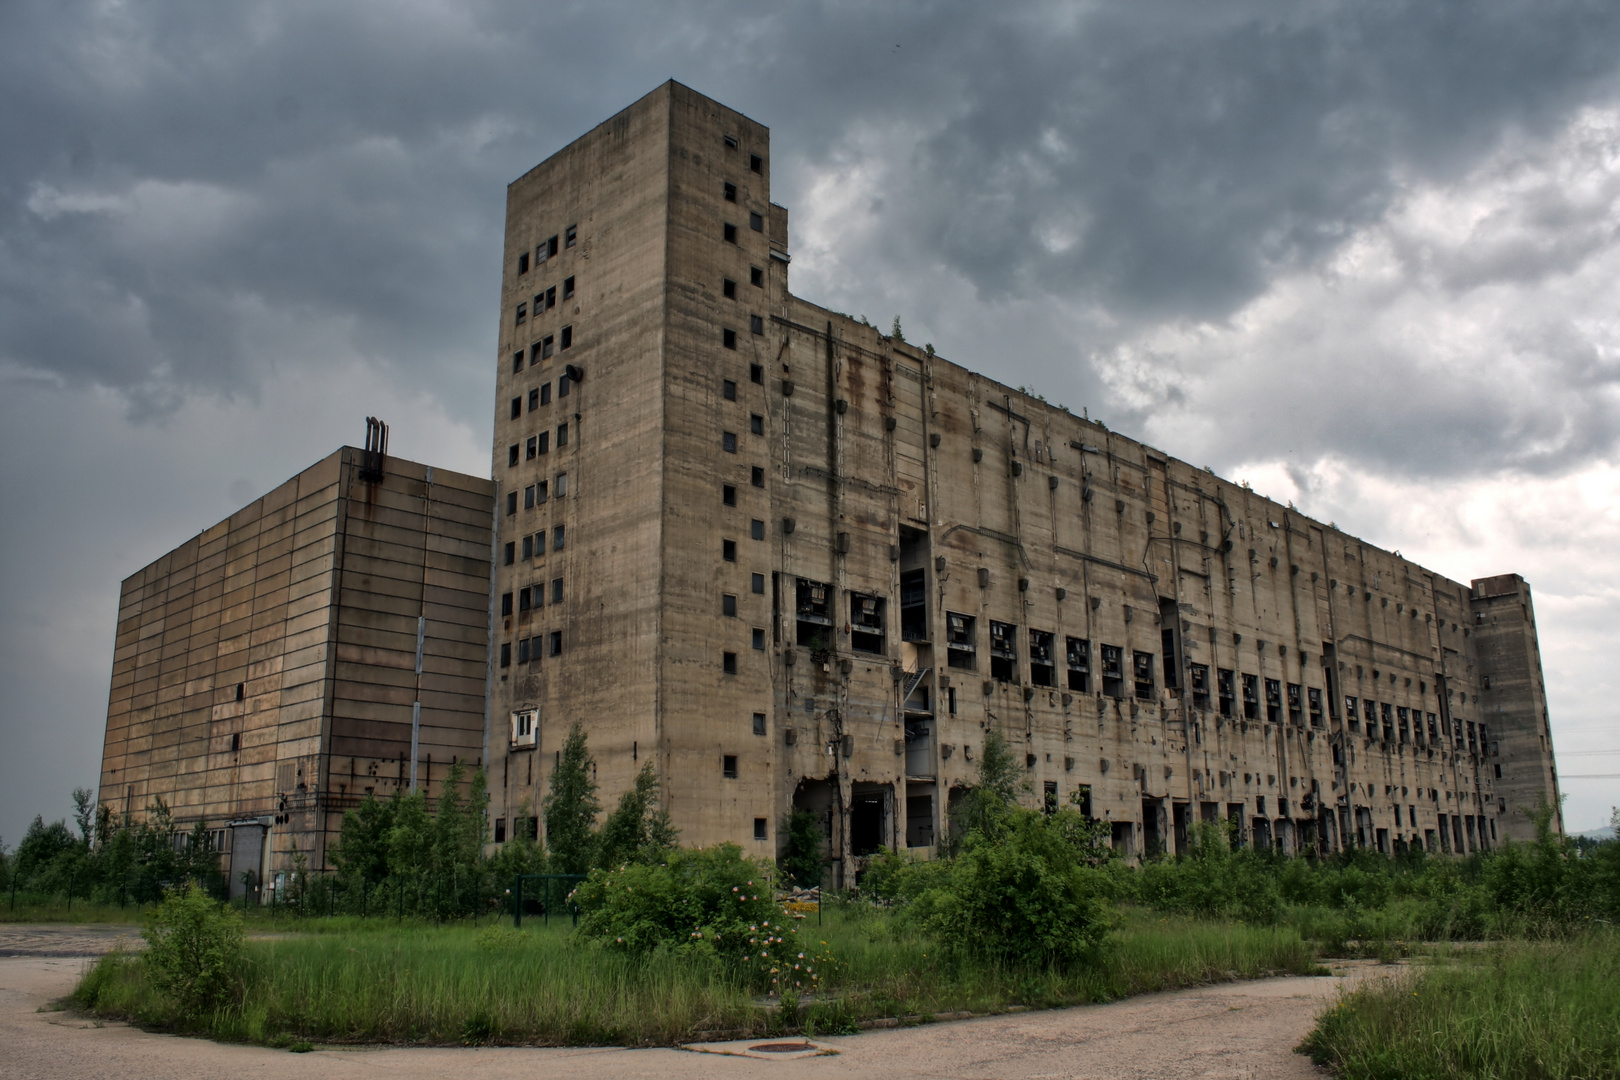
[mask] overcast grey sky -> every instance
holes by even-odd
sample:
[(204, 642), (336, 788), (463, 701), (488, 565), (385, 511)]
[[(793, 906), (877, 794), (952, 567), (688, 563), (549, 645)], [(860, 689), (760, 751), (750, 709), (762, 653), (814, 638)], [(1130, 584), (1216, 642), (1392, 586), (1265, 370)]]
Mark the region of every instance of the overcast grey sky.
[[(1534, 585), (1555, 737), (1565, 776), (1620, 772), (1616, 698), (1620, 624), (1620, 6), (1611, 2), (1089, 3), (376, 3), (13, 0), (0, 6), (0, 771), (0, 839), (13, 846), (33, 814), (65, 815), (72, 786), (96, 784), (119, 580), (343, 443), (359, 442), (367, 413), (390, 420), (397, 454), (487, 475), (505, 184), (671, 76), (772, 127), (774, 198), (791, 208), (794, 292), (885, 326), (893, 316), (948, 357), (1047, 396), (1462, 580), (1516, 570)], [(1567, 778), (1567, 822), (1578, 830), (1606, 823), (1620, 780)]]

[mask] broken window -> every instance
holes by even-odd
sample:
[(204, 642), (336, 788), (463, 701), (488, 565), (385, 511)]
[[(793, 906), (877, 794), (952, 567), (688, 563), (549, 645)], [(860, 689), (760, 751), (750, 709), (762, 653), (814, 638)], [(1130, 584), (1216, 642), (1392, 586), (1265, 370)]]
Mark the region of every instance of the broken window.
[(555, 551), (562, 550), (565, 545), (565, 525), (559, 524), (554, 527), (553, 531), (552, 550)]
[(1031, 629), (1029, 633), (1030, 645), (1030, 680), (1032, 684), (1045, 687), (1055, 687), (1055, 667), (1052, 656), (1055, 645), (1055, 637), (1053, 633)]
[(756, 267), (750, 267), (751, 286), (763, 288), (764, 282), (764, 272), (762, 268)]
[(551, 385), (549, 382), (542, 384), (539, 390), (540, 395), (539, 404), (544, 405), (551, 403)]
[(1209, 667), (1203, 664), (1190, 664), (1188, 669), (1189, 675), (1189, 686), (1191, 694), (1193, 707), (1200, 710), (1207, 710), (1210, 706)]
[(548, 500), (549, 481), (541, 480), (535, 486), (536, 506), (543, 504)]
[(526, 440), (525, 460), (533, 460), (537, 455), (537, 449), (538, 441), (536, 436), (531, 436)]
[(535, 261), (537, 265), (546, 261), (557, 254), (559, 250), (559, 238), (554, 235), (537, 246), (536, 250)]
[(725, 201), (735, 203), (737, 200), (737, 189), (735, 185), (726, 181), (723, 185), (723, 197)]
[(528, 310), (527, 303), (521, 303), (517, 305), (515, 312), (515, 325), (521, 325), (526, 321)]
[(518, 591), (518, 609), (520, 613), (531, 611), (531, 590), (526, 587)]
[(1437, 715), (1434, 713), (1427, 713), (1427, 724), (1428, 740), (1431, 745), (1438, 745), (1440, 741), (1437, 723)]
[(991, 677), (999, 681), (1006, 682), (1015, 681), (1017, 668), (1016, 633), (1018, 628), (1013, 624), (991, 620), (990, 628)]
[(515, 558), (515, 542), (507, 542), (504, 547), (503, 556), (503, 561), (505, 565), (513, 565)]
[(511, 399), (510, 406), (510, 418), (515, 419), (520, 417), (522, 412), (522, 399), (520, 395)]
[(1270, 679), (1264, 679), (1265, 691), (1266, 715), (1268, 722), (1281, 724), (1283, 717), (1282, 686), (1280, 680)]
[[(572, 328), (571, 325), (561, 327), (559, 349), (566, 350), (572, 346)], [(563, 396), (566, 391), (561, 389), (558, 396)]]
[(1138, 700), (1151, 700), (1154, 695), (1153, 666), (1154, 657), (1151, 653), (1133, 652), (1134, 695)]
[(1118, 646), (1103, 644), (1101, 650), (1102, 693), (1106, 696), (1119, 699), (1124, 698), (1123, 665), (1123, 649)]
[(918, 569), (902, 573), (900, 580), (900, 592), (903, 641), (924, 642), (928, 640), (926, 612), (926, 598), (925, 571)]
[(513, 374), (522, 371), (524, 354), (522, 350), (518, 350), (513, 356)]
[(1357, 699), (1353, 696), (1345, 695), (1345, 708), (1349, 730), (1354, 731), (1359, 730), (1360, 726)]
[(884, 631), (885, 599), (877, 596), (850, 593), (851, 647), (858, 652), (884, 653)]
[(976, 619), (972, 616), (947, 611), (947, 662), (949, 667), (967, 670), (976, 670)]
[(1243, 711), (1243, 717), (1247, 719), (1258, 720), (1260, 716), (1259, 689), (1259, 681), (1257, 676), (1243, 673), (1242, 677)]
[(517, 266), (517, 274), (521, 276), (528, 272), (530, 263), (530, 258), (529, 253), (525, 252), (519, 255)]
[(1303, 693), (1302, 686), (1298, 684), (1286, 684), (1286, 700), (1289, 724), (1297, 727), (1303, 725)]
[(723, 755), (722, 764), (723, 777), (728, 778), (738, 778), (738, 772), (737, 755)]
[(737, 670), (737, 654), (733, 652), (722, 652), (722, 670), (724, 674), (736, 674)]
[(736, 506), (736, 487), (732, 485), (722, 485), (722, 497), (723, 505), (728, 506)]
[(1309, 716), (1310, 726), (1314, 728), (1319, 728), (1323, 726), (1323, 691), (1318, 688), (1308, 688), (1307, 693), (1307, 704)]
[(1090, 645), (1087, 639), (1068, 637), (1066, 642), (1067, 685), (1069, 690), (1079, 693), (1090, 693)]
[(736, 541), (728, 539), (722, 539), (722, 557), (725, 562), (736, 562)]
[(729, 223), (723, 223), (723, 238), (725, 242), (737, 244), (737, 228), (735, 224)]
[(796, 582), (796, 643), (815, 651), (830, 650), (833, 642), (831, 611), (829, 605), (830, 586), (823, 583), (801, 578)]
[(540, 396), (538, 388), (531, 388), (528, 392), (528, 408), (531, 412), (538, 408), (540, 404)]
[(553, 657), (562, 655), (563, 635), (561, 630), (557, 631), (552, 631), (549, 635), (549, 655)]
[(1384, 703), (1379, 706), (1382, 724), (1382, 737), (1384, 742), (1393, 742), (1395, 738), (1393, 708), (1389, 703)]
[(757, 541), (761, 541), (765, 539), (764, 526), (764, 521), (754, 518), (751, 522), (751, 538)]
[(752, 726), (753, 734), (757, 736), (762, 736), (766, 735), (766, 714), (757, 712), (753, 714), (753, 724)]
[(577, 225), (570, 225), (565, 230), (565, 239), (564, 246), (569, 249), (576, 245), (577, 238)]
[(750, 381), (755, 384), (763, 385), (763, 368), (761, 364), (755, 363), (750, 363)]
[(751, 485), (757, 488), (764, 488), (764, 468), (757, 466), (751, 467)]
[(1084, 818), (1090, 819), (1092, 815), (1092, 785), (1080, 785), (1070, 796), (1070, 801)]
[(508, 516), (515, 515), (517, 508), (517, 492), (514, 490), (507, 493), (506, 498), (506, 511)]
[(1217, 689), (1219, 714), (1226, 717), (1231, 717), (1235, 714), (1236, 701), (1234, 672), (1228, 669), (1217, 669)]
[(1396, 707), (1398, 739), (1401, 744), (1411, 743), (1410, 722), (1410, 715), (1408, 707)]
[(728, 594), (723, 594), (722, 599), (722, 616), (735, 617), (737, 613), (737, 600), (736, 596)]
[(552, 579), (551, 585), (551, 604), (554, 605), (560, 604), (563, 600), (564, 592), (564, 579), (560, 577)]
[(722, 331), (723, 347), (734, 351), (737, 347), (736, 336), (736, 331), (732, 329), (727, 328)]
[(568, 276), (563, 283), (563, 297), (565, 300), (573, 298), (575, 294), (575, 276)]

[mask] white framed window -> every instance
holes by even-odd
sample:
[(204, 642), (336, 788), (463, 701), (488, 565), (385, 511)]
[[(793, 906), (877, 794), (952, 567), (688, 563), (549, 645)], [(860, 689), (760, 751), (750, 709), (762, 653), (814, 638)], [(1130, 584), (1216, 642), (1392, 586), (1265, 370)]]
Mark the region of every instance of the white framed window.
[(512, 726), (512, 736), (511, 741), (513, 746), (536, 746), (538, 723), (538, 709), (517, 710), (511, 714)]

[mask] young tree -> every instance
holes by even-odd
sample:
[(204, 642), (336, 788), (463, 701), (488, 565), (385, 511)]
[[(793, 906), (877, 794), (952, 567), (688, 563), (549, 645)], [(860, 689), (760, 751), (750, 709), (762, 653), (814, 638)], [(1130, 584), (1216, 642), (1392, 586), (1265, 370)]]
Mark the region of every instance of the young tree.
[(977, 832), (991, 838), (1001, 830), (1023, 784), (1012, 750), (999, 731), (991, 729), (986, 732), (978, 766), (979, 783), (965, 793), (951, 813), (952, 826), (950, 840), (952, 847), (959, 847), (969, 834)]
[(75, 804), (74, 818), (80, 833), (80, 842), (87, 847), (92, 843), (93, 831), (97, 810), (93, 803), (93, 792), (87, 788), (78, 787), (73, 790), (72, 797)]
[(593, 865), (596, 846), (595, 823), (601, 807), (596, 797), (597, 785), (593, 778), (594, 762), (587, 749), (586, 737), (577, 721), (572, 727), (561, 751), (559, 762), (551, 777), (549, 791), (543, 802), (546, 835), (545, 840), (552, 868), (556, 873), (585, 874)]
[(346, 812), (342, 820), (339, 848), (334, 854), (334, 861), (343, 873), (356, 877), (366, 885), (374, 885), (387, 877), (389, 869), (389, 835), (393, 826), (396, 800), (382, 801), (369, 792), (357, 807)]
[(596, 864), (608, 870), (633, 862), (656, 861), (661, 854), (674, 846), (677, 833), (671, 824), (667, 812), (658, 803), (659, 782), (653, 764), (650, 760), (637, 774), (633, 787), (623, 795), (617, 808), (604, 822), (598, 837), (599, 853)]
[(788, 817), (785, 829), (787, 836), (786, 850), (779, 861), (779, 869), (788, 880), (803, 889), (822, 885), (824, 870), (822, 851), (822, 826), (816, 814), (806, 810), (796, 810)]

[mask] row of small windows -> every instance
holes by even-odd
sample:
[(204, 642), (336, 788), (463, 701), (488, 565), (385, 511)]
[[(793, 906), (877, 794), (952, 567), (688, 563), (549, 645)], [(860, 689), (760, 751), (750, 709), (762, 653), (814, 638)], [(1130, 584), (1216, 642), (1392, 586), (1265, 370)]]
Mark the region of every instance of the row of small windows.
[[(724, 348), (732, 350), (737, 349), (737, 332), (730, 328), (722, 328), (722, 343)], [(762, 316), (756, 315), (750, 315), (750, 332), (754, 335), (764, 335), (764, 321)]]
[[(543, 656), (557, 657), (563, 654), (563, 635), (561, 630), (528, 638), (523, 638), (516, 641), (516, 659), (519, 664), (526, 664), (540, 661)], [(514, 643), (508, 642), (500, 645), (499, 664), (502, 668), (510, 667), (513, 661)]]
[[(735, 244), (739, 242), (738, 226), (734, 223), (723, 222), (723, 238), (725, 242)], [(752, 231), (764, 233), (764, 220), (760, 214), (751, 212), (749, 216), (749, 227)]]
[[(527, 410), (532, 413), (542, 406), (551, 404), (552, 398), (552, 385), (549, 380), (539, 386), (529, 388), (527, 395)], [(520, 395), (510, 399), (510, 419), (517, 419), (523, 414), (524, 398)], [(571, 390), (571, 378), (565, 373), (557, 380), (558, 398), (567, 397)]]
[[(522, 460), (533, 460), (550, 452), (551, 444), (551, 432), (542, 432), (528, 437), (521, 447)], [(559, 424), (556, 430), (556, 445), (559, 450), (568, 445), (568, 423)], [(513, 443), (509, 447), (508, 467), (515, 467), (520, 461), (520, 444)], [(564, 494), (559, 490), (558, 495)]]
[[(537, 268), (559, 253), (559, 249), (571, 249), (577, 244), (577, 225), (569, 225), (561, 236), (561, 245), (557, 234), (538, 244), (533, 255), (533, 265)], [(517, 274), (522, 275), (528, 272), (531, 266), (531, 260), (528, 252), (523, 252), (518, 259)]]
[[(534, 484), (525, 486), (522, 495), (523, 509), (533, 509), (545, 504), (549, 500), (551, 489), (551, 482), (541, 480)], [(519, 493), (515, 488), (506, 494), (506, 512), (508, 516), (516, 515), (518, 509)], [(567, 473), (558, 473), (555, 479), (556, 497), (561, 498), (567, 495)]]
[[(552, 286), (534, 295), (532, 301), (519, 303), (515, 310), (515, 325), (522, 325), (531, 314), (536, 317), (557, 306), (558, 298), (558, 286)], [(575, 276), (569, 276), (562, 284), (562, 299), (565, 301), (575, 296)]]
[[(570, 324), (561, 328), (557, 335), (547, 335), (531, 344), (528, 349), (528, 359), (531, 367), (552, 356), (557, 349), (568, 350), (573, 346), (573, 329)], [(513, 373), (522, 372), (525, 358), (525, 351), (519, 348), (513, 355)], [(559, 396), (564, 396), (566, 391), (559, 389)], [(556, 341), (560, 337), (560, 347)]]
[[(736, 299), (737, 287), (738, 282), (729, 278), (724, 278), (722, 284), (723, 296), (730, 299)], [(764, 288), (764, 271), (758, 267), (750, 267), (750, 284), (755, 287)]]
[[(500, 606), (502, 617), (510, 617), (514, 612), (514, 607), (518, 613), (544, 608), (547, 589), (545, 583), (541, 582), (519, 589), (516, 593), (510, 592), (502, 594)], [(564, 596), (564, 579), (559, 577), (550, 581), (551, 605), (561, 604)]]

